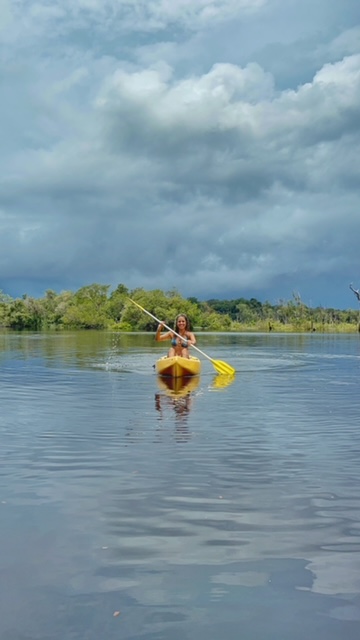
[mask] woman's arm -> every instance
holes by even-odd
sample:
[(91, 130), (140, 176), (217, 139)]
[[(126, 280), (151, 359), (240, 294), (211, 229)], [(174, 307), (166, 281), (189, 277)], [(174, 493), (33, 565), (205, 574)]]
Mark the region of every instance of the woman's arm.
[(196, 343), (196, 339), (194, 333), (190, 332), (187, 332), (187, 339), (188, 345), (195, 345)]
[(162, 330), (164, 325), (162, 323), (158, 325), (157, 330), (155, 336), (156, 341), (161, 341), (169, 339), (171, 337), (171, 333), (169, 332), (168, 332), (164, 334), (161, 333)]

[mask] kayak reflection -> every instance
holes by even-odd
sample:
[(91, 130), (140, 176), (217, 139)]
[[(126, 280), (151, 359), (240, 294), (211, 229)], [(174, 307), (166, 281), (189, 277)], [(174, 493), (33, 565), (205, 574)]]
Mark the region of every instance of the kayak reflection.
[(175, 378), (170, 376), (158, 376), (157, 380), (159, 388), (164, 391), (167, 396), (174, 397), (182, 397), (197, 389), (199, 385), (200, 380), (200, 376), (179, 377)]

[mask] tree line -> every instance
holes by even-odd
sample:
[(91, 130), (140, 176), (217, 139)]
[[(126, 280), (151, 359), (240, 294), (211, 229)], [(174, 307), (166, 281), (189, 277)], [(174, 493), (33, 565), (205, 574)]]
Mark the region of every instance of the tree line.
[(241, 298), (230, 300), (211, 299), (206, 301), (200, 301), (194, 297), (185, 298), (175, 289), (165, 292), (159, 289), (148, 291), (142, 288), (130, 290), (123, 284), (119, 284), (116, 289), (110, 291), (110, 286), (96, 283), (83, 287), (75, 292), (65, 291), (58, 293), (52, 290), (47, 290), (43, 298), (36, 298), (26, 295), (15, 299), (0, 291), (0, 326), (16, 330), (76, 329), (107, 329), (123, 331), (155, 331), (157, 323), (130, 302), (129, 298), (133, 299), (155, 316), (172, 326), (177, 313), (185, 313), (190, 317), (193, 329), (208, 331), (360, 331), (360, 310), (342, 310), (320, 307), (312, 308), (303, 303), (299, 294), (294, 294), (290, 300), (280, 300), (277, 304), (263, 303), (254, 298), (249, 299)]

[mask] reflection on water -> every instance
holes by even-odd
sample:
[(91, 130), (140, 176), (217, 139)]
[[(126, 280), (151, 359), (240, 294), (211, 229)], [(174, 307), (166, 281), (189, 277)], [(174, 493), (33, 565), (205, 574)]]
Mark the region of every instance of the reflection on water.
[(175, 437), (176, 441), (185, 441), (192, 437), (187, 425), (188, 416), (194, 401), (194, 392), (199, 388), (200, 382), (200, 376), (184, 377), (177, 378), (162, 376), (157, 376), (157, 384), (161, 392), (155, 394), (155, 406), (160, 422), (168, 420), (170, 411), (175, 418)]
[(169, 411), (172, 412), (175, 419), (175, 441), (187, 441), (191, 437), (191, 433), (188, 428), (188, 416), (192, 406), (193, 399), (190, 393), (178, 396), (174, 395), (172, 396), (155, 393), (155, 406), (160, 422), (165, 422), (169, 420)]
[(178, 377), (176, 378), (168, 376), (157, 376), (157, 383), (160, 389), (165, 392), (166, 395), (172, 397), (180, 397), (188, 395), (199, 387), (200, 381), (200, 376), (182, 377)]
[(211, 386), (210, 388), (214, 390), (222, 390), (228, 387), (234, 383), (236, 379), (236, 375), (234, 374), (235, 375), (217, 374), (212, 381)]
[(358, 391), (360, 356), (358, 336), (199, 335), (199, 344), (214, 356), (235, 363), (237, 378), (217, 377), (205, 362), (201, 377), (190, 379), (185, 387), (158, 379), (152, 367), (160, 352), (152, 337), (82, 332), (75, 334), (0, 334), (0, 640), (133, 639), (264, 640), (358, 640), (360, 628), (360, 433), (359, 428), (360, 398)]

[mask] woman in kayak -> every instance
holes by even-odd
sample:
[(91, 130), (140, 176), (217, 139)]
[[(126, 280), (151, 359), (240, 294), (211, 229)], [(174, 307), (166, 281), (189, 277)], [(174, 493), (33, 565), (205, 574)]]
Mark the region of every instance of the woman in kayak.
[(181, 356), (189, 359), (189, 346), (196, 344), (196, 339), (194, 335), (190, 330), (190, 323), (186, 314), (180, 314), (175, 318), (174, 329), (175, 333), (171, 331), (165, 333), (161, 333), (164, 326), (162, 323), (159, 324), (156, 333), (155, 339), (158, 341), (171, 340), (171, 346), (168, 353), (168, 357), (177, 356)]

